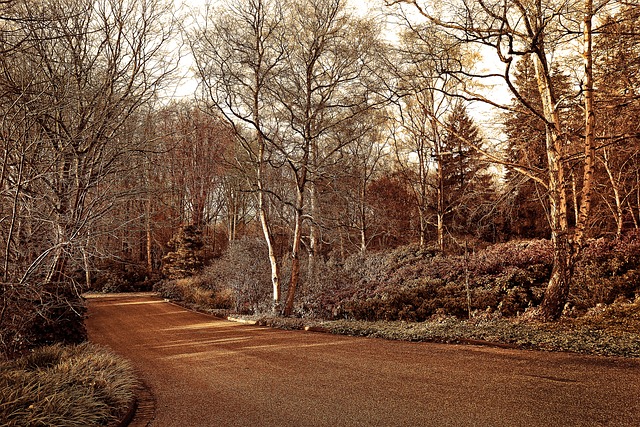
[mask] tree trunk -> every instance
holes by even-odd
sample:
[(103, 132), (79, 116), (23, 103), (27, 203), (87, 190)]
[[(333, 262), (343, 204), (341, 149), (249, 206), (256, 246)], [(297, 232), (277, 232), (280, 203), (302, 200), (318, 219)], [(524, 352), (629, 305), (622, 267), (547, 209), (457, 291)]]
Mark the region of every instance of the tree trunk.
[(575, 175), (572, 171), (570, 175), (571, 179), (572, 199), (574, 214), (575, 225), (580, 223), (580, 205), (578, 195), (578, 189)]
[(560, 119), (557, 109), (557, 104), (551, 83), (551, 78), (546, 60), (544, 45), (541, 40), (538, 54), (534, 56), (534, 63), (539, 92), (541, 97), (543, 112), (546, 122), (546, 148), (548, 164), (548, 187), (550, 203), (550, 224), (554, 254), (552, 274), (545, 292), (545, 296), (539, 308), (539, 316), (544, 320), (555, 320), (561, 315), (568, 295), (573, 267), (573, 257), (570, 245), (568, 225), (565, 168), (562, 155), (563, 151), (563, 144), (561, 139), (562, 131), (560, 125)]
[(6, 240), (5, 255), (3, 278), (3, 281), (7, 282), (9, 275), (9, 268), (11, 256), (11, 249), (16, 223), (18, 216), (18, 208), (19, 200), (22, 190), (23, 169), (25, 158), (24, 152), (21, 157), (18, 172), (18, 176), (12, 207), (11, 220)]
[[(617, 180), (611, 168), (609, 161), (609, 151), (605, 148), (602, 153), (602, 162), (609, 180), (613, 194), (615, 205), (615, 209), (613, 212), (614, 219), (616, 223), (616, 235), (618, 238), (621, 236), (623, 228), (624, 210), (623, 202), (620, 193), (620, 180)], [(633, 212), (631, 210), (631, 216), (635, 219)]]
[(367, 229), (366, 202), (366, 188), (367, 184), (366, 179), (366, 173), (364, 178), (361, 183), (360, 195), (360, 204), (359, 208), (360, 220), (360, 250), (361, 254), (365, 254), (367, 247)]
[(627, 205), (629, 209), (629, 212), (633, 222), (634, 226), (635, 230), (636, 229), (640, 228), (640, 225), (637, 218), (630, 201), (628, 199), (627, 201)]
[[(281, 290), (280, 270), (275, 251), (272, 235), (267, 218), (265, 209), (261, 207), (259, 215), (263, 232), (268, 249), (268, 254), (271, 270), (272, 292), (272, 311), (274, 314), (278, 314), (280, 310)], [(262, 195), (258, 197), (262, 199)], [(258, 205), (262, 205), (261, 201)]]
[(592, 199), (592, 186), (595, 167), (595, 124), (594, 101), (593, 67), (592, 48), (592, 29), (593, 7), (593, 0), (585, 0), (584, 7), (584, 50), (583, 55), (585, 78), (583, 89), (584, 95), (585, 132), (584, 151), (584, 168), (579, 219), (576, 229), (575, 243), (579, 249), (582, 245), (586, 231), (590, 214)]
[(83, 260), (83, 264), (85, 271), (85, 285), (87, 290), (91, 289), (91, 273), (90, 269), (89, 256), (85, 248), (82, 251)]
[[(271, 270), (272, 292), (272, 312), (277, 315), (280, 311), (281, 291), (281, 287), (280, 268), (277, 259), (274, 246), (273, 238), (268, 218), (265, 196), (264, 182), (265, 144), (263, 137), (258, 137), (260, 143), (259, 154), (259, 161), (257, 178), (258, 190), (258, 208), (260, 221), (263, 233), (268, 249), (268, 253)], [(238, 213), (234, 212), (234, 222)], [(235, 233), (235, 223), (234, 225), (234, 235)]]
[(291, 258), (291, 275), (287, 295), (285, 307), (283, 313), (286, 316), (290, 316), (293, 312), (295, 297), (300, 275), (300, 255), (302, 232), (304, 197), (303, 188), (305, 187), (298, 185), (297, 190), (295, 212), (295, 225), (293, 239)]
[[(550, 76), (544, 55), (535, 56), (536, 74), (542, 100), (544, 114), (547, 121), (547, 149), (549, 168), (549, 189), (551, 204), (552, 239), (554, 251), (554, 263), (551, 277), (539, 313), (544, 320), (557, 320), (561, 315), (568, 297), (576, 254), (580, 251), (583, 241), (590, 212), (593, 175), (595, 163), (595, 144), (594, 131), (595, 125), (592, 62), (592, 28), (593, 4), (592, 0), (584, 0), (584, 36), (585, 48), (583, 56), (585, 67), (585, 136), (584, 147), (585, 161), (579, 215), (573, 242), (569, 235), (566, 210), (566, 194), (564, 188), (564, 163), (562, 159), (562, 145), (560, 124), (556, 101), (550, 85)], [(540, 51), (544, 53), (542, 46)]]
[(146, 263), (147, 273), (150, 279), (153, 272), (153, 246), (151, 222), (151, 198), (148, 194), (147, 199), (145, 206), (145, 223), (146, 245)]
[(315, 283), (316, 279), (316, 261), (318, 258), (320, 251), (320, 243), (319, 228), (317, 222), (320, 217), (318, 210), (319, 203), (318, 200), (317, 188), (314, 180), (310, 181), (308, 186), (309, 190), (309, 196), (311, 219), (309, 227), (309, 240), (308, 263), (308, 279), (310, 283)]
[(546, 289), (544, 298), (538, 313), (539, 317), (544, 320), (557, 320), (562, 313), (568, 297), (574, 264), (573, 253), (570, 242), (566, 233), (558, 235), (554, 233), (552, 238), (554, 250), (552, 274), (548, 285)]
[(427, 226), (426, 213), (422, 207), (419, 210), (420, 233), (420, 239), (419, 244), (420, 248), (425, 248), (427, 239), (426, 238), (427, 230)]
[(437, 175), (437, 240), (439, 249), (443, 254), (445, 250), (444, 237), (444, 180), (442, 167), (443, 165), (441, 152), (439, 142), (436, 142), (436, 154), (438, 163), (437, 168), (438, 168)]

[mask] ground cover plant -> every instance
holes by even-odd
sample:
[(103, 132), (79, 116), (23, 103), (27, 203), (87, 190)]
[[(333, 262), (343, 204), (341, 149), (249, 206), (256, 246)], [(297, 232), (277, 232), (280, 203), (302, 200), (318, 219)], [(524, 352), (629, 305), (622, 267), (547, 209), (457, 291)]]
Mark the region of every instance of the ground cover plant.
[(435, 317), (423, 322), (336, 320), (328, 321), (254, 316), (256, 324), (286, 329), (309, 329), (337, 334), (410, 341), (503, 346), (513, 348), (552, 351), (562, 351), (605, 356), (640, 357), (640, 298), (633, 302), (618, 302), (611, 305), (591, 310), (580, 318), (564, 318), (558, 322), (549, 323), (533, 322), (524, 319), (481, 316), (470, 319), (460, 319), (453, 317)]
[(20, 358), (0, 364), (0, 419), (3, 426), (62, 427), (86, 427), (111, 425), (120, 419), (124, 412), (133, 402), (136, 383), (134, 372), (127, 362), (92, 344), (83, 344), (76, 346), (66, 346), (56, 345), (38, 348)]

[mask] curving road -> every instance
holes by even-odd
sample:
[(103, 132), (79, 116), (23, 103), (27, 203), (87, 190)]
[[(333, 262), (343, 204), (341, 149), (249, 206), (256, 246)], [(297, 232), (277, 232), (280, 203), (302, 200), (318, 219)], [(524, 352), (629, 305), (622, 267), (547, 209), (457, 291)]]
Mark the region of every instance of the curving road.
[(640, 361), (481, 347), (399, 342), (338, 336), (310, 332), (284, 331), (233, 323), (185, 310), (149, 294), (90, 296), (87, 324), (91, 341), (108, 346), (133, 362), (156, 399), (156, 411), (151, 425), (155, 427), (269, 426), (640, 426)]

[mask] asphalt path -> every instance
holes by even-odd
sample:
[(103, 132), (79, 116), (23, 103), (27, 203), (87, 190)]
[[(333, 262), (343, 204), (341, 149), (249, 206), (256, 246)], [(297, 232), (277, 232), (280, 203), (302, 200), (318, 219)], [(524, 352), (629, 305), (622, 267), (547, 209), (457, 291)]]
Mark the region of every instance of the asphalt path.
[(239, 324), (186, 310), (150, 294), (90, 296), (87, 325), (91, 341), (104, 345), (132, 361), (155, 398), (155, 413), (149, 425), (156, 427), (271, 426), (628, 426), (640, 426), (640, 360), (608, 358), (484, 347), (401, 342), (330, 335), (316, 332), (286, 331)]

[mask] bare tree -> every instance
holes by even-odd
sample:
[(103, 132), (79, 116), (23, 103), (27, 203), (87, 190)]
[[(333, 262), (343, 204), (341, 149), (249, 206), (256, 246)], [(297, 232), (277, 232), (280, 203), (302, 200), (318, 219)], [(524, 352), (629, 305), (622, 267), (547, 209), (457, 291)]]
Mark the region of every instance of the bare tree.
[[(575, 1), (478, 1), (458, 0), (438, 8), (426, 2), (410, 1), (388, 2), (394, 4), (409, 3), (429, 22), (444, 29), (463, 43), (474, 43), (491, 48), (504, 66), (502, 73), (491, 74), (461, 70), (450, 70), (460, 79), (492, 77), (502, 78), (516, 98), (528, 109), (544, 121), (546, 136), (547, 175), (542, 179), (535, 177), (548, 191), (550, 204), (550, 225), (554, 250), (554, 266), (551, 278), (538, 314), (545, 319), (555, 319), (561, 314), (568, 295), (575, 257), (583, 242), (589, 220), (591, 207), (593, 174), (595, 162), (595, 129), (592, 49), (593, 17), (610, 2), (606, 0), (594, 4), (593, 0)], [(581, 152), (573, 152), (575, 144), (568, 144), (568, 139), (572, 132), (562, 119), (560, 112), (565, 100), (560, 98), (552, 77), (552, 53), (571, 50), (577, 34), (582, 34), (582, 96), (584, 104), (584, 126), (581, 133)], [(537, 86), (541, 101), (541, 108), (537, 108), (524, 99), (512, 83), (511, 69), (516, 59), (529, 54), (534, 64)], [(569, 161), (581, 157), (583, 170), (580, 187), (576, 227), (570, 228), (567, 190), (570, 186)], [(467, 98), (481, 100), (495, 106), (500, 106), (500, 101), (468, 90)], [(528, 174), (526, 167), (517, 167), (518, 172)], [(495, 160), (505, 163), (503, 159), (490, 156)]]
[(163, 109), (160, 115), (163, 119), (166, 135), (160, 136), (166, 151), (164, 164), (170, 166), (173, 185), (177, 192), (181, 193), (182, 205), (185, 210), (183, 217), (186, 222), (200, 229), (217, 218), (223, 207), (222, 198), (222, 177), (225, 166), (223, 160), (226, 152), (233, 144), (235, 136), (227, 121), (218, 116), (211, 116), (201, 111), (198, 107), (183, 103), (176, 103)]
[(42, 279), (61, 282), (66, 276), (67, 265), (72, 257), (83, 252), (92, 223), (110, 209), (115, 199), (108, 178), (124, 169), (123, 159), (139, 147), (132, 147), (122, 130), (140, 107), (151, 101), (158, 87), (170, 69), (162, 58), (164, 47), (170, 36), (171, 24), (167, 6), (157, 1), (131, 2), (117, 0), (61, 2), (53, 0), (45, 2), (14, 2), (15, 12), (23, 18), (10, 35), (20, 47), (2, 58), (4, 72), (2, 84), (5, 103), (13, 106), (13, 111), (29, 112), (22, 115), (25, 132), (20, 137), (31, 145), (38, 145), (37, 156), (28, 160), (32, 175), (29, 179), (30, 200), (39, 202), (31, 214), (46, 230), (50, 239), (21, 271), (8, 279), (27, 281), (47, 263), (49, 269)]
[(274, 0), (251, 0), (247, 2), (229, 1), (224, 8), (215, 9), (207, 7), (199, 27), (190, 35), (190, 44), (195, 60), (205, 99), (212, 109), (219, 110), (235, 128), (237, 137), (246, 155), (242, 162), (251, 169), (242, 168), (251, 188), (255, 190), (259, 218), (269, 255), (273, 293), (273, 311), (279, 312), (281, 299), (281, 279), (280, 266), (276, 254), (270, 215), (267, 169), (272, 159), (268, 144), (276, 137), (278, 131), (273, 122), (273, 115), (268, 100), (268, 85), (280, 69), (284, 54), (283, 45), (283, 12), (279, 3)]
[[(325, 164), (345, 145), (355, 140), (355, 136), (337, 135), (335, 130), (348, 120), (354, 120), (375, 103), (371, 82), (376, 78), (375, 63), (376, 29), (371, 21), (356, 19), (347, 12), (344, 0), (323, 0), (319, 1), (284, 2), (251, 1), (248, 5), (232, 3), (224, 10), (217, 11), (218, 19), (209, 21), (213, 27), (204, 26), (193, 38), (192, 47), (198, 63), (198, 68), (209, 100), (235, 124), (249, 158), (253, 163), (251, 175), (256, 191), (263, 230), (270, 249), (275, 307), (280, 301), (278, 262), (274, 252), (266, 201), (268, 196), (275, 197), (277, 192), (266, 186), (267, 169), (286, 167), (293, 189), (293, 196), (279, 199), (292, 209), (291, 273), (284, 313), (292, 313), (295, 293), (300, 277), (300, 257), (302, 249), (305, 219), (312, 218), (318, 204), (315, 182)], [(318, 249), (318, 231), (315, 222), (311, 220), (308, 244), (311, 266)], [(251, 127), (253, 134), (246, 138), (240, 124)]]
[[(455, 93), (458, 81), (452, 78), (447, 72), (461, 63), (462, 54), (454, 39), (436, 27), (425, 25), (413, 25), (406, 15), (401, 15), (404, 29), (397, 52), (396, 72), (399, 82), (397, 90), (400, 96), (398, 104), (399, 110), (397, 127), (394, 133), (395, 149), (398, 165), (413, 192), (420, 218), (420, 244), (423, 248), (427, 242), (428, 227), (435, 226), (438, 246), (444, 252), (445, 217), (450, 209), (445, 200), (444, 173), (445, 149), (443, 137), (446, 130), (443, 123), (453, 107), (452, 99), (446, 95)], [(431, 217), (435, 211), (435, 222)]]
[[(372, 90), (374, 86), (376, 57), (380, 52), (375, 50), (380, 45), (376, 39), (376, 26), (370, 21), (357, 19), (348, 13), (343, 0), (292, 2), (287, 21), (289, 33), (284, 68), (276, 80), (273, 92), (284, 132), (276, 148), (285, 160), (293, 177), (295, 196), (293, 207), (294, 213), (293, 236), (291, 255), (292, 265), (284, 314), (291, 314), (300, 272), (300, 256), (305, 215), (310, 214), (312, 220), (309, 231), (309, 275), (314, 276), (313, 262), (318, 253), (319, 241), (316, 209), (319, 204), (315, 181), (322, 175), (321, 171), (340, 148), (353, 142), (356, 135), (341, 134), (337, 138), (334, 131), (348, 121), (355, 120), (377, 102)], [(308, 191), (308, 211), (306, 207), (306, 191)]]

